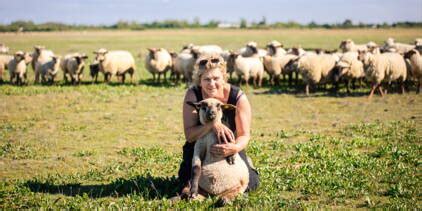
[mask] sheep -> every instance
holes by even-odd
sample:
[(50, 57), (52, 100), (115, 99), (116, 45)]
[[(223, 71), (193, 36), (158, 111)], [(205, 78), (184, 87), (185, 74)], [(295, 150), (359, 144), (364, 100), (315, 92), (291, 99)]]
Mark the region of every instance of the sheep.
[[(52, 56), (48, 58), (43, 58), (45, 57), (41, 54), (38, 58), (38, 60), (35, 67), (35, 71), (36, 73), (41, 75), (41, 82), (44, 83), (50, 83), (50, 84), (54, 83), (54, 80), (59, 70), (60, 66), (60, 57), (58, 56)], [(36, 82), (38, 83), (39, 82), (36, 77)]]
[(124, 83), (125, 79), (125, 74), (128, 72), (131, 78), (131, 84), (133, 81), (133, 75), (135, 71), (135, 62), (132, 54), (127, 51), (109, 51), (106, 49), (102, 48), (93, 52), (96, 56), (95, 60), (99, 62), (99, 70), (104, 74), (104, 78), (106, 82), (110, 81), (112, 76), (116, 75), (117, 77), (121, 79), (121, 83)]
[(256, 42), (250, 41), (252, 42), (247, 43), (245, 47), (240, 49), (239, 50), (241, 56), (244, 57), (253, 57), (253, 56), (261, 58), (261, 59), (269, 53), (267, 51), (263, 49), (259, 49)]
[(173, 72), (179, 73), (183, 74), (185, 82), (188, 84), (192, 83), (192, 79), (194, 68), (195, 63), (199, 56), (199, 52), (195, 50), (189, 50), (189, 52), (186, 51), (178, 54), (173, 54), (174, 58), (173, 59)]
[[(199, 199), (204, 198), (204, 195), (207, 194), (219, 197), (221, 202), (224, 204), (231, 202), (235, 197), (245, 192), (249, 182), (249, 177), (248, 168), (246, 164), (237, 153), (232, 156), (233, 161), (232, 163), (228, 163), (225, 157), (218, 156), (210, 153), (210, 149), (212, 145), (217, 144), (217, 138), (215, 132), (210, 132), (197, 140), (195, 144), (192, 161), (192, 173), (190, 197), (192, 199)], [(188, 101), (187, 104), (192, 106), (198, 111), (199, 119), (201, 124), (207, 124), (213, 122), (222, 122), (223, 109), (236, 109), (235, 105), (225, 104), (214, 98), (209, 98), (196, 103)]]
[(26, 83), (27, 74), (26, 73), (27, 65), (31, 62), (32, 58), (29, 53), (25, 53), (21, 51), (17, 51), (16, 53), (15, 51), (14, 57), (10, 62), (9, 60), (8, 66), (10, 79), (10, 83), (12, 84), (21, 85), (25, 83)]
[(68, 78), (67, 75), (69, 75), (71, 79), (72, 84), (79, 84), (81, 80), (83, 71), (85, 66), (85, 61), (83, 61), (89, 57), (85, 54), (75, 53), (74, 54), (70, 54), (66, 55), (60, 63), (60, 65), (63, 71), (63, 75), (65, 82), (68, 82)]
[(278, 56), (285, 55), (287, 52), (283, 49), (283, 45), (279, 42), (275, 40), (274, 40), (267, 44), (267, 49), (268, 55), (273, 56)]
[(195, 45), (191, 43), (185, 46), (184, 46), (181, 52), (182, 53), (190, 53), (191, 50), (195, 50), (197, 52), (202, 55), (210, 55), (221, 54), (223, 51), (221, 47), (217, 45)]
[(166, 72), (171, 69), (172, 69), (172, 57), (169, 52), (165, 49), (161, 48), (148, 48), (149, 54), (146, 55), (145, 60), (145, 66), (148, 71), (153, 75), (153, 81), (155, 82), (156, 80), (155, 75), (158, 74), (157, 82), (159, 83), (160, 81), (160, 77), (163, 73), (164, 81), (166, 81)]
[(406, 64), (404, 58), (400, 54), (396, 53), (392, 53), (372, 54), (365, 51), (359, 51), (358, 59), (363, 62), (364, 66), (365, 75), (368, 81), (372, 82), (372, 87), (368, 99), (371, 99), (376, 88), (378, 88), (381, 96), (385, 96), (380, 83), (384, 81), (390, 83), (398, 80), (401, 84), (401, 89), (404, 94), (404, 88), (403, 83), (406, 79), (407, 75), (407, 69)]
[(237, 53), (232, 52), (229, 58), (227, 66), (232, 66), (238, 77), (238, 83), (240, 86), (242, 81), (242, 77), (248, 87), (248, 82), (250, 77), (252, 77), (254, 86), (257, 87), (255, 86), (261, 87), (264, 70), (264, 66), (260, 58), (255, 56), (249, 57), (244, 57)]
[(34, 52), (32, 54), (32, 59), (33, 57), (31, 64), (33, 70), (35, 71), (36, 62), (38, 61), (38, 57), (42, 54), (47, 58), (48, 57), (54, 56), (54, 53), (50, 50), (45, 49), (45, 47), (43, 46), (37, 45), (35, 46), (34, 47)]
[(362, 79), (365, 75), (364, 72), (363, 63), (359, 60), (358, 59), (358, 53), (356, 52), (346, 52), (341, 56), (340, 60), (336, 63), (336, 67), (337, 67), (334, 73), (334, 82), (338, 82), (340, 78), (344, 78), (346, 82), (346, 85), (347, 93), (350, 93), (349, 84), (350, 81), (352, 81), (353, 90), (355, 88), (354, 81)]
[(5, 44), (1, 43), (0, 44), (0, 54), (7, 54), (9, 51), (9, 46), (8, 48)]
[(381, 52), (380, 53), (380, 48), (378, 46), (375, 42), (370, 41), (370, 43), (369, 41), (366, 45), (368, 50), (368, 52), (375, 54), (380, 54)]
[(338, 59), (338, 55), (327, 54), (323, 54), (319, 55), (309, 54), (310, 55), (305, 55), (296, 59), (296, 62), (293, 61), (292, 66), (295, 66), (293, 68), (297, 69), (303, 80), (305, 84), (305, 89), (306, 95), (309, 95), (309, 86), (314, 84), (325, 83), (329, 82), (333, 76), (335, 65)]
[(417, 46), (413, 45), (407, 44), (395, 42), (396, 41), (392, 38), (388, 38), (385, 42), (385, 43), (382, 50), (386, 52), (394, 52), (398, 53), (402, 55), (407, 52), (415, 48)]
[(417, 46), (422, 46), (422, 38), (416, 38), (414, 42), (414, 45)]
[(99, 70), (99, 65), (98, 61), (94, 61), (91, 65), (90, 63), (90, 75), (92, 79), (92, 83), (95, 83), (93, 82), (97, 83), (98, 74)]
[(341, 41), (341, 42), (339, 46), (343, 53), (351, 51), (356, 52), (359, 50), (363, 51), (367, 51), (368, 50), (366, 45), (364, 44), (358, 45), (353, 42), (353, 40), (349, 39), (348, 39)]
[(3, 74), (6, 69), (8, 69), (8, 65), (10, 61), (14, 58), (12, 55), (2, 54), (0, 54), (0, 83), (4, 82), (3, 81)]
[(286, 75), (286, 73), (289, 77), (289, 85), (291, 85), (292, 75), (293, 72), (289, 69), (284, 67), (292, 60), (297, 58), (297, 56), (295, 55), (289, 54), (279, 55), (275, 54), (272, 56), (268, 55), (264, 57), (263, 61), (265, 69), (270, 77), (270, 82), (272, 85), (277, 84), (279, 84), (279, 78), (280, 74)]
[(409, 60), (410, 61), (411, 71), (412, 77), (416, 79), (418, 82), (416, 93), (420, 93), (422, 90), (422, 57), (418, 50), (412, 49), (414, 50), (411, 50), (404, 55), (404, 58)]

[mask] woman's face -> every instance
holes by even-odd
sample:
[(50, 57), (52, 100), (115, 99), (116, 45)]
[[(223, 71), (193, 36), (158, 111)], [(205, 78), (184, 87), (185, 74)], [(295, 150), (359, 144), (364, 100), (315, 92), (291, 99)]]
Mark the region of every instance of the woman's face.
[(216, 69), (210, 70), (202, 74), (200, 84), (203, 90), (207, 95), (209, 97), (221, 97), (220, 95), (223, 93), (224, 79), (222, 72), (217, 67)]

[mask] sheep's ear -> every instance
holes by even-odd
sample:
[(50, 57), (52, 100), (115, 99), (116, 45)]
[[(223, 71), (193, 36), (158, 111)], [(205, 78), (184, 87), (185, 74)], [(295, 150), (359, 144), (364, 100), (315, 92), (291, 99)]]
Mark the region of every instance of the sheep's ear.
[(224, 110), (235, 110), (236, 108), (237, 107), (231, 104), (224, 104), (220, 107)]
[(199, 110), (201, 106), (201, 103), (197, 102), (198, 103), (195, 103), (191, 101), (187, 101), (186, 103), (191, 106), (195, 108), (197, 110)]

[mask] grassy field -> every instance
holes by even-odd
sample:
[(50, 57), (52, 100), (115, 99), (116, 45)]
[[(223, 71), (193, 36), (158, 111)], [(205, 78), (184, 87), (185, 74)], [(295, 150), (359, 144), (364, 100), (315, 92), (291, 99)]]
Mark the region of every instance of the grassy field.
[[(175, 195), (176, 176), (181, 157), (181, 147), (184, 141), (181, 117), (181, 105), (186, 86), (169, 83), (158, 85), (151, 82), (151, 76), (144, 70), (142, 59), (137, 59), (137, 82), (133, 84), (91, 84), (86, 70), (83, 85), (75, 87), (59, 82), (52, 86), (33, 85), (33, 71), (29, 70), (30, 85), (17, 87), (6, 84), (0, 87), (0, 209), (33, 208), (125, 208), (209, 208), (214, 206), (216, 198), (210, 198), (203, 202), (185, 202), (171, 203), (168, 198)], [(308, 97), (295, 91), (283, 84), (277, 87), (249, 88), (243, 87), (252, 105), (253, 112), (252, 137), (247, 151), (260, 173), (262, 184), (258, 190), (236, 200), (230, 207), (239, 208), (391, 208), (422, 209), (421, 196), (421, 184), (422, 96), (414, 93), (401, 94), (390, 94), (383, 98), (376, 96), (370, 101), (366, 100), (367, 88), (355, 90), (350, 97), (343, 94), (332, 95), (320, 90)], [(251, 39), (262, 45), (273, 39), (283, 42), (285, 46), (300, 45), (307, 47), (337, 48), (341, 39), (351, 38), (358, 43), (371, 40), (380, 43), (388, 37), (395, 37), (397, 41), (408, 42), (422, 35), (422, 29), (394, 29), (386, 30), (180, 30), (73, 32), (33, 33), (23, 34), (0, 34), (0, 41), (11, 47), (12, 51), (21, 50), (32, 51), (32, 45), (42, 44), (59, 54), (77, 51), (89, 53), (101, 47), (130, 50), (134, 55), (145, 54), (147, 47), (163, 47), (177, 51), (186, 43), (204, 44), (211, 43), (218, 44), (228, 49), (238, 49)]]

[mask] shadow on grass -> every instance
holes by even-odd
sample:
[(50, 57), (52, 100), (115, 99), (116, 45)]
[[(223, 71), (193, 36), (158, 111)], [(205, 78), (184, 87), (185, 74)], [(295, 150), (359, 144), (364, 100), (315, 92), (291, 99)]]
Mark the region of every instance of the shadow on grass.
[(131, 179), (119, 178), (109, 184), (88, 185), (74, 184), (70, 184), (56, 185), (49, 182), (28, 181), (24, 184), (33, 192), (56, 194), (61, 194), (69, 196), (82, 196), (85, 194), (91, 198), (112, 197), (119, 197), (134, 194), (139, 195), (146, 199), (169, 198), (175, 196), (178, 189), (178, 183), (176, 177), (161, 177), (139, 176)]

